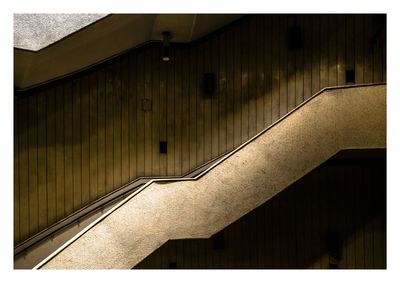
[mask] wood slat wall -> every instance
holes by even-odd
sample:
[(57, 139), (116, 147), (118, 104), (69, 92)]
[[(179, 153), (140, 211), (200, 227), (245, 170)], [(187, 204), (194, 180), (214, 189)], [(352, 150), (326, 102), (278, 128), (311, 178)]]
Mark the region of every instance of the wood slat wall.
[[(175, 263), (177, 268), (332, 268), (329, 264), (337, 264), (337, 268), (386, 268), (386, 170), (385, 159), (372, 159), (368, 160), (358, 160), (327, 162), (248, 214), (224, 229), (224, 248), (220, 250), (213, 249), (214, 238), (205, 239), (170, 240), (141, 262), (134, 268), (169, 268), (171, 263)], [(329, 232), (334, 232), (339, 234), (343, 244), (340, 250), (341, 260), (337, 260), (330, 256), (326, 244), (326, 237)]]
[[(275, 121), (323, 87), (345, 84), (345, 71), (350, 68), (355, 69), (356, 83), (383, 82), (386, 78), (386, 17), (382, 15), (251, 15), (244, 18), (222, 30), (189, 45), (174, 45), (169, 63), (162, 62), (160, 45), (149, 45), (131, 51), (74, 76), (62, 79), (31, 91), (29, 96), (15, 100), (14, 113), (14, 178), (15, 244), (19, 243), (100, 197), (141, 176), (168, 176), (181, 175), (211, 159), (235, 148)], [(288, 32), (295, 23), (301, 27), (303, 45), (297, 49), (288, 47)], [(216, 92), (211, 95), (204, 94), (202, 88), (203, 75), (206, 71), (216, 74)], [(168, 141), (168, 154), (159, 154), (159, 141)], [(143, 103), (151, 103), (151, 109), (143, 110)]]

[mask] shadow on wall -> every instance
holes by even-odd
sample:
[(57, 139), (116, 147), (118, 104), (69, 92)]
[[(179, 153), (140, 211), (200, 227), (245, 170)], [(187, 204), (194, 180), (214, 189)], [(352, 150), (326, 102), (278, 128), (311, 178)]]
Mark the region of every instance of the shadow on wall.
[(134, 268), (308, 268), (386, 268), (386, 208), (385, 159), (371, 159), (369, 160), (329, 162), (315, 170), (285, 190), (209, 239), (170, 240)]
[[(21, 234), (15, 241), (21, 241), (104, 195), (141, 176), (177, 176), (235, 148), (287, 113), (322, 88), (328, 86), (344, 85), (346, 69), (355, 69), (355, 84), (386, 81), (385, 26), (386, 17), (381, 15), (364, 16), (360, 15), (257, 15), (245, 17), (227, 28), (190, 45), (173, 45), (170, 63), (161, 63), (161, 46), (153, 45), (145, 46), (81, 73), (55, 82), (32, 91), (30, 96), (15, 100), (14, 113), (14, 170), (16, 211), (16, 222), (28, 218), (30, 223), (19, 223)], [(204, 73), (215, 73), (215, 94), (204, 95), (202, 85)], [(167, 141), (168, 154), (159, 154), (159, 141)]]
[[(166, 96), (173, 96), (177, 87), (186, 92), (181, 96), (196, 96), (196, 105), (204, 108), (199, 118), (204, 118), (207, 110), (214, 115), (212, 108), (216, 102), (219, 117), (227, 115), (237, 116), (248, 115), (240, 119), (251, 119), (250, 115), (265, 116), (263, 112), (270, 112), (271, 117), (264, 117), (263, 128), (251, 129), (250, 120), (240, 127), (242, 131), (249, 132), (237, 142), (237, 146), (279, 118), (309, 97), (325, 87), (345, 84), (345, 69), (360, 69), (367, 77), (357, 76), (355, 83), (385, 82), (385, 70), (380, 70), (374, 74), (373, 61), (384, 64), (384, 56), (382, 48), (386, 47), (386, 18), (380, 14), (367, 17), (362, 15), (346, 16), (342, 15), (286, 16), (273, 15), (269, 17), (263, 16), (245, 17), (227, 30), (199, 41), (189, 47), (178, 45), (172, 49), (172, 60), (167, 64), (153, 62), (161, 57), (162, 51), (160, 46), (145, 46), (80, 74), (56, 82), (29, 92), (32, 96), (15, 102), (16, 106), (15, 116), (23, 117), (15, 127), (15, 132), (25, 136), (30, 131), (37, 134), (39, 128), (46, 128), (48, 121), (56, 121), (51, 125), (62, 132), (60, 141), (55, 138), (54, 147), (81, 144), (97, 133), (108, 127), (120, 124), (124, 104), (128, 103), (129, 97), (136, 96), (136, 109), (129, 109), (129, 112), (138, 112), (136, 116), (146, 115), (142, 107), (142, 98), (159, 99), (160, 85), (174, 89), (164, 91)], [(216, 73), (215, 93), (211, 95), (204, 94), (202, 82), (204, 73)], [(98, 111), (104, 110), (96, 108), (91, 111), (92, 104), (97, 104), (100, 99), (107, 103), (103, 106), (106, 113), (105, 122), (99, 123)], [(166, 77), (156, 77), (151, 69), (147, 75), (145, 66), (139, 66), (151, 62), (150, 68), (160, 68)], [(194, 75), (184, 88), (182, 79), (188, 71)], [(270, 104), (270, 109), (258, 109), (259, 99)], [(206, 126), (204, 136), (204, 140), (211, 140), (211, 127)], [(74, 124), (74, 134), (69, 132), (64, 128), (67, 123)], [(49, 142), (41, 143), (39, 139), (37, 147), (49, 147)], [(24, 144), (19, 148), (20, 152), (29, 149), (29, 144)], [(133, 62), (135, 73), (126, 65)], [(232, 107), (217, 104), (223, 100)], [(357, 45), (364, 48), (353, 51)], [(167, 121), (158, 121), (162, 127)], [(207, 117), (211, 126), (214, 121)], [(232, 61), (225, 54), (232, 55)], [(158, 83), (158, 89), (153, 88)], [(221, 37), (226, 41), (224, 45)]]

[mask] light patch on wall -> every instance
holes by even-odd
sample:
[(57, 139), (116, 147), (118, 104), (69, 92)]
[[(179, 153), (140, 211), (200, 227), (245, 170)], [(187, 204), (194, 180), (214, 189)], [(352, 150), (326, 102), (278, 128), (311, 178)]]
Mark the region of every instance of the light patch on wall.
[(14, 14), (14, 47), (36, 51), (41, 49), (90, 24), (108, 15), (106, 14)]

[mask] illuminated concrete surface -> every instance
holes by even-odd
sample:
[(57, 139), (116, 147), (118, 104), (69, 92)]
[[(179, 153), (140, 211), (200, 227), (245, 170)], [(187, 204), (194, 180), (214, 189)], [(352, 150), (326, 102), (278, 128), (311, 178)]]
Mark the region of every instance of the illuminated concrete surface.
[(107, 15), (108, 14), (14, 14), (14, 47), (36, 51), (47, 46), (84, 27), (91, 24)]
[(364, 86), (351, 88), (328, 90), (311, 100), (230, 157), (197, 181), (187, 181), (159, 184), (152, 184), (78, 239), (47, 263), (43, 268), (54, 269), (131, 268), (169, 239), (194, 238), (207, 238), (263, 203), (328, 159), (340, 150), (354, 148), (386, 148), (386, 86)]

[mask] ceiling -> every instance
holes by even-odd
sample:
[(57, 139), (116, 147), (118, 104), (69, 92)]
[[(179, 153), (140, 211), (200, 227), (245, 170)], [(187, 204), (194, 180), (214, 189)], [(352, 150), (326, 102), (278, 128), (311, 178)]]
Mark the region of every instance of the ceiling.
[(150, 41), (162, 40), (162, 31), (170, 31), (173, 37), (171, 42), (188, 43), (200, 38), (234, 21), (242, 16), (237, 14), (116, 14), (109, 15), (100, 14), (19, 14), (14, 17), (14, 83), (17, 89), (21, 90), (30, 88), (55, 79), (81, 70), (112, 57), (122, 52)]

